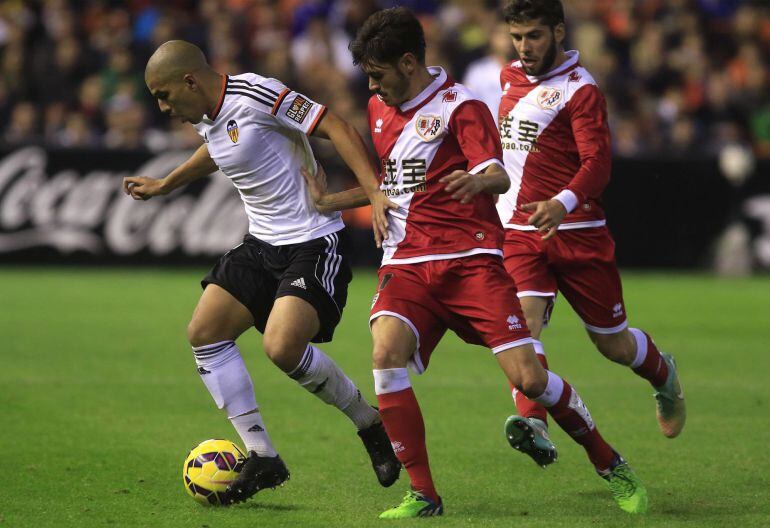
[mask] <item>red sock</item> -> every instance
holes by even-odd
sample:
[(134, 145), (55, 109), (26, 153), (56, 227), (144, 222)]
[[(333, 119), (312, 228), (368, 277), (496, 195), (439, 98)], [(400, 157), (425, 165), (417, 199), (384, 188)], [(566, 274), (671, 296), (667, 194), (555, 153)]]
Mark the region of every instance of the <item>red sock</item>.
[[(513, 385), (509, 383), (518, 413), (522, 416), (528, 418), (535, 418), (547, 423), (547, 410), (543, 405), (527, 398), (524, 394), (517, 390)], [(544, 369), (548, 370), (548, 365), (546, 356), (541, 354), (536, 354), (537, 359), (539, 360)]]
[[(612, 447), (602, 438), (589, 413), (576, 391), (564, 380), (564, 388), (562, 394), (557, 403), (548, 409), (552, 417), (566, 433), (586, 450), (589, 458), (597, 470), (603, 471), (610, 467), (615, 457)], [(571, 399), (576, 400), (571, 403)]]
[(655, 387), (659, 387), (665, 384), (668, 376), (668, 367), (652, 339), (646, 332), (641, 331), (646, 339), (647, 352), (644, 360), (641, 365), (633, 370), (636, 374), (650, 382)]
[(411, 387), (400, 391), (378, 395), (379, 412), (387, 433), (394, 447), (395, 454), (404, 466), (409, 475), (413, 489), (438, 503), (439, 499), (432, 479), (425, 440), (425, 431), (423, 419), (420, 408), (413, 391)]

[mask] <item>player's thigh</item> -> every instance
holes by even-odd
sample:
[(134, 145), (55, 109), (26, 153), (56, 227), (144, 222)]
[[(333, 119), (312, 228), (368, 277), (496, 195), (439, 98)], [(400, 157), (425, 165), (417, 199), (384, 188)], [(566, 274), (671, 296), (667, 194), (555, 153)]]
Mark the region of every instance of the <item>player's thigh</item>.
[(621, 280), (614, 255), (614, 242), (605, 227), (589, 229), (571, 230), (558, 233), (566, 249), (558, 261), (551, 265), (557, 270), (557, 279), (559, 289), (581, 319), (588, 330), (602, 334), (614, 334), (624, 329), (627, 325)]
[(263, 348), (266, 354), (281, 368), (285, 371), (290, 371), (298, 364), (310, 340), (317, 334), (320, 327), (319, 317), (314, 306), (304, 299), (293, 296), (286, 295), (276, 299), (266, 324), (263, 341)]
[(202, 346), (223, 341), (236, 339), (255, 323), (251, 313), (245, 306), (226, 290), (215, 284), (209, 284), (204, 290), (194, 311), (188, 327), (188, 340), (192, 346)]
[(405, 368), (417, 348), (417, 336), (408, 323), (401, 318), (393, 315), (380, 315), (372, 321), (371, 328), (373, 343), (373, 352), (372, 361), (374, 369)]
[(434, 293), (451, 314), (449, 326), (460, 337), (468, 343), (486, 346), (494, 352), (510, 347), (533, 342), (530, 335), (513, 282), (506, 272), (498, 256), (490, 255), (475, 255), (447, 261), (439, 261), (433, 264), (437, 269), (436, 274), (442, 276), (442, 284), (434, 288)]
[(331, 341), (341, 318), (347, 299), (348, 286), (352, 278), (352, 274), (347, 258), (341, 248), (345, 242), (344, 230), (315, 240), (296, 245), (290, 249), (290, 261), (281, 274), (276, 293), (276, 302), (285, 296), (294, 297), (303, 300), (314, 308), (318, 324), (316, 333), (310, 336), (310, 341), (321, 343)]
[(555, 296), (540, 296), (528, 295), (519, 297), (520, 304), (528, 327), (533, 338), (539, 339), (543, 328), (547, 326), (554, 304)]
[(548, 264), (547, 247), (536, 231), (520, 231), (507, 229), (505, 235), (503, 263), (506, 271), (513, 280), (519, 297), (532, 296), (554, 296), (557, 290), (556, 280)]
[(370, 324), (374, 340), (373, 361), (375, 368), (402, 368), (408, 364), (419, 374), (427, 368), (433, 351), (445, 332), (447, 315), (443, 307), (436, 303), (427, 286), (426, 263), (401, 266), (385, 266), (379, 270), (379, 286), (373, 300), (370, 316)]

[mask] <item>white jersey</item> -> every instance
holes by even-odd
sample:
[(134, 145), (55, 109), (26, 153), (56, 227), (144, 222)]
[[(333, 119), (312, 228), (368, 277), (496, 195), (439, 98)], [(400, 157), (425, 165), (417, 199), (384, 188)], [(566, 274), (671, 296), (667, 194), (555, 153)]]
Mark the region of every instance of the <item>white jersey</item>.
[(218, 104), (211, 117), (204, 115), (202, 121), (194, 126), (207, 144), (209, 154), (218, 167), (235, 185), (244, 203), (251, 235), (272, 245), (294, 244), (319, 238), (344, 228), (340, 212), (324, 215), (315, 209), (300, 170), (303, 166), (313, 173), (316, 169), (316, 162), (308, 140), (327, 108), (300, 94), (289, 89), (276, 79), (266, 78), (253, 73), (224, 77), (222, 91)]

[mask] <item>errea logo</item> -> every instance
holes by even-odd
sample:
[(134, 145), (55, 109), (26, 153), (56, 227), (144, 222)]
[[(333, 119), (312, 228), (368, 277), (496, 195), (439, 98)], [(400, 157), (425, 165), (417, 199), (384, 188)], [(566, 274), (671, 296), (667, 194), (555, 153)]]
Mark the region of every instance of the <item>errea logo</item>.
[(381, 133), (382, 131), (383, 120), (382, 118), (378, 118), (375, 122), (374, 134), (375, 133)]
[(618, 303), (613, 306), (613, 318), (617, 318), (622, 316), (623, 314), (623, 307), (621, 303)]
[(519, 329), (523, 329), (519, 318), (515, 315), (511, 315), (505, 320), (507, 321), (509, 330)]

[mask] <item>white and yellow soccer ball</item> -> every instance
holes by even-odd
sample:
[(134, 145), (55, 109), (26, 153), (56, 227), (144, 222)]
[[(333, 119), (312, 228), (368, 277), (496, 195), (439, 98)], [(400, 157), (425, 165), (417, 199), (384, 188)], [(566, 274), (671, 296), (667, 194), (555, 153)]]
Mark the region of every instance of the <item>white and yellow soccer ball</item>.
[(224, 439), (209, 439), (201, 443), (190, 451), (183, 464), (182, 473), (185, 490), (199, 503), (207, 506), (224, 504), (223, 493), (227, 487), (236, 477), (241, 470), (247, 458), (242, 449), (232, 442)]

